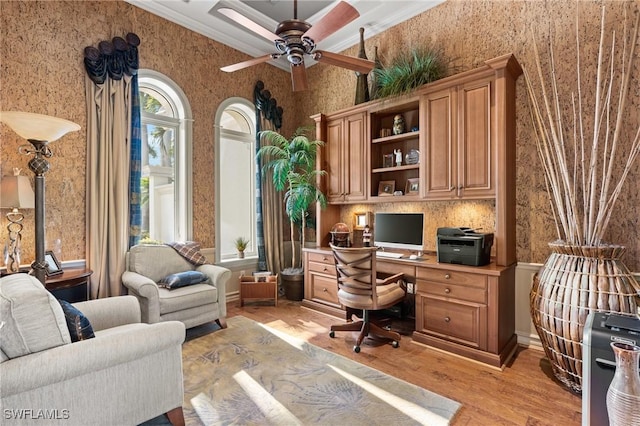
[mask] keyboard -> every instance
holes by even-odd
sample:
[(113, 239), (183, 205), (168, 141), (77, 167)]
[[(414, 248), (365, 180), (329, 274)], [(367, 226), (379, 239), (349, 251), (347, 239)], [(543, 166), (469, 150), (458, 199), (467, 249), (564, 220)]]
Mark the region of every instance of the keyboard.
[(404, 257), (405, 256), (401, 253), (398, 253), (382, 251), (376, 251), (376, 257), (388, 258), (392, 258), (397, 259)]

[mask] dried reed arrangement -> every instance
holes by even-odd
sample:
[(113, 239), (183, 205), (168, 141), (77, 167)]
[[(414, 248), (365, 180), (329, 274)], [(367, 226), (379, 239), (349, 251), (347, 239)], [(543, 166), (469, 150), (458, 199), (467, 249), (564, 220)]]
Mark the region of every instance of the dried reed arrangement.
[[(548, 41), (550, 76), (544, 76), (539, 52), (534, 38), (534, 51), (541, 94), (540, 98), (527, 69), (523, 67), (530, 103), (531, 116), (536, 130), (536, 146), (544, 169), (545, 179), (558, 235), (564, 243), (582, 246), (601, 246), (603, 237), (626, 179), (640, 151), (640, 124), (636, 131), (622, 132), (625, 125), (625, 114), (633, 113), (627, 110), (627, 99), (632, 71), (639, 71), (633, 65), (638, 37), (640, 15), (636, 9), (631, 39), (628, 26), (628, 7), (625, 11), (621, 52), (618, 47), (615, 30), (612, 34), (610, 47), (605, 47), (605, 6), (602, 10), (595, 93), (592, 118), (583, 114), (586, 104), (581, 86), (582, 81), (580, 55), (579, 13), (576, 13), (577, 91), (571, 93), (572, 124), (567, 128), (563, 123), (563, 103), (558, 90), (552, 35)], [(627, 159), (621, 158), (619, 147), (623, 135), (634, 135)], [(614, 173), (617, 164), (624, 164), (623, 172)], [(588, 129), (592, 129), (592, 135), (587, 134)]]

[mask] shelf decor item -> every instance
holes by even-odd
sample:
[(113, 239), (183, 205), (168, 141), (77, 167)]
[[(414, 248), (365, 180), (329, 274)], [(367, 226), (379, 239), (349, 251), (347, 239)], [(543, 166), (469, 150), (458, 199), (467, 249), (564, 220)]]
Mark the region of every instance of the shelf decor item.
[(395, 181), (382, 181), (379, 183), (378, 192), (378, 196), (392, 196), (395, 190)]
[[(558, 93), (557, 81), (564, 81), (556, 73), (553, 49), (553, 40), (549, 40), (550, 76), (543, 76), (540, 54), (534, 41), (535, 64), (538, 76), (536, 88), (531, 75), (524, 69), (533, 123), (536, 129), (536, 142), (559, 240), (549, 244), (552, 253), (534, 277), (530, 295), (530, 310), (533, 322), (556, 378), (576, 393), (582, 392), (582, 338), (587, 315), (592, 312), (609, 312), (632, 315), (637, 314), (639, 284), (620, 259), (626, 247), (604, 242), (605, 233), (624, 183), (640, 151), (640, 128), (629, 128), (627, 115), (635, 113), (635, 106), (626, 104), (627, 95), (632, 89), (630, 85), (638, 37), (640, 14), (636, 13), (635, 24), (629, 33), (625, 15), (624, 30), (607, 39), (605, 35), (605, 11), (602, 7), (600, 42), (597, 60), (597, 77), (587, 76), (583, 81), (595, 81), (595, 87), (581, 86), (585, 67), (578, 66), (573, 81), (578, 82), (574, 96)], [(630, 135), (625, 149), (620, 149), (622, 135)], [(580, 56), (580, 37), (576, 31), (576, 50)], [(569, 125), (562, 122), (565, 116), (574, 118)], [(568, 105), (562, 104), (561, 99), (569, 99)], [(592, 96), (594, 100), (591, 105), (586, 99)], [(581, 27), (577, 18), (576, 29)]]
[[(355, 105), (361, 104), (370, 100), (368, 77), (368, 73), (364, 73), (357, 71), (355, 73), (357, 78), (356, 89), (355, 101)], [(360, 36), (359, 51), (357, 57), (366, 60), (368, 59), (366, 55), (364, 39), (364, 28), (361, 27), (359, 30)]]
[(419, 183), (420, 179), (418, 178), (411, 178), (407, 180), (405, 191), (405, 195), (417, 195), (419, 191)]
[(639, 346), (618, 342), (613, 342), (610, 344), (614, 352), (616, 363), (614, 376), (607, 392), (606, 403), (610, 426), (621, 426), (636, 425), (640, 424), (640, 377), (638, 368), (640, 360), (640, 348)]
[(441, 49), (430, 47), (421, 47), (401, 52), (397, 57), (393, 59), (389, 65), (383, 68), (374, 68), (371, 72), (374, 76), (377, 85), (376, 98), (382, 98), (400, 95), (408, 92), (415, 88), (442, 78), (446, 75), (447, 66)]

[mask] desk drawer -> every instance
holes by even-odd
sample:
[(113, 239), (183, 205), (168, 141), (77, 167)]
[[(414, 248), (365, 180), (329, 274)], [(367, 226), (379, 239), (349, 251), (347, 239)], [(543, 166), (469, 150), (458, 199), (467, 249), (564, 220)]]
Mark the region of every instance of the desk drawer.
[(457, 285), (453, 283), (443, 283), (420, 280), (417, 280), (417, 292), (442, 298), (462, 300), (483, 304), (487, 304), (487, 293), (486, 288), (482, 288), (471, 286)]
[(417, 278), (420, 279), (437, 282), (445, 284), (451, 284), (460, 285), (468, 287), (475, 287), (486, 290), (487, 277), (486, 275), (464, 272), (448, 270), (426, 268), (422, 267), (417, 268)]
[(310, 261), (308, 264), (309, 271), (319, 273), (330, 275), (333, 277), (336, 277), (336, 269), (333, 263), (329, 264)]
[(462, 303), (454, 303), (430, 297), (419, 297), (421, 311), (422, 315), (420, 317), (421, 324), (417, 324), (424, 332), (456, 341), (465, 345), (478, 348), (486, 351), (486, 340), (487, 336), (486, 327), (486, 307)]
[(323, 253), (309, 252), (308, 254), (308, 258), (309, 262), (315, 262), (334, 265), (335, 263), (333, 255), (331, 252)]
[(338, 290), (337, 285), (337, 281), (335, 277), (329, 278), (321, 275), (309, 274), (309, 276), (312, 282), (310, 287), (312, 292), (311, 299), (312, 299), (328, 303), (339, 307), (340, 305), (337, 294)]

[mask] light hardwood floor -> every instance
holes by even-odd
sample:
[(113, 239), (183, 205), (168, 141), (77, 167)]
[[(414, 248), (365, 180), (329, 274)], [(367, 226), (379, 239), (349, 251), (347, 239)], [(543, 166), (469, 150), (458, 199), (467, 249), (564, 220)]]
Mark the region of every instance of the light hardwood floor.
[(413, 342), (409, 335), (403, 335), (399, 348), (395, 349), (389, 344), (366, 340), (359, 355), (352, 351), (357, 333), (339, 332), (334, 339), (329, 337), (328, 330), (331, 324), (338, 323), (339, 319), (301, 307), (299, 303), (280, 298), (277, 307), (261, 304), (250, 304), (240, 308), (237, 301), (228, 303), (228, 317), (241, 315), (305, 339), (312, 344), (342, 355), (419, 386), (460, 402), (463, 406), (451, 424), (456, 425), (577, 425), (581, 424), (581, 398), (567, 390), (554, 380), (549, 363), (542, 351), (520, 347), (512, 360), (503, 371), (439, 351)]

